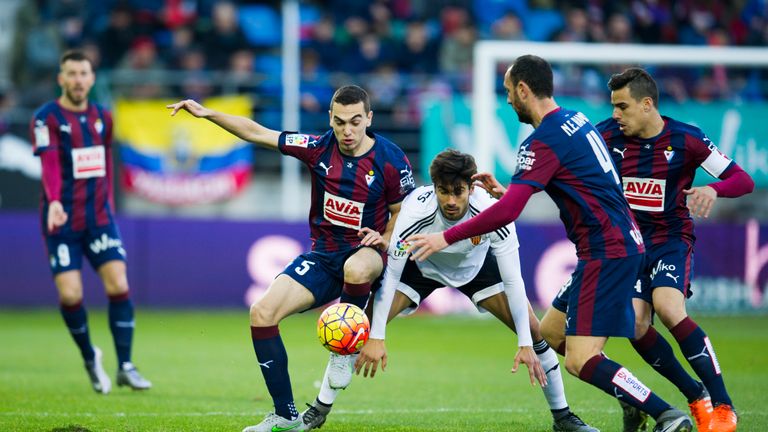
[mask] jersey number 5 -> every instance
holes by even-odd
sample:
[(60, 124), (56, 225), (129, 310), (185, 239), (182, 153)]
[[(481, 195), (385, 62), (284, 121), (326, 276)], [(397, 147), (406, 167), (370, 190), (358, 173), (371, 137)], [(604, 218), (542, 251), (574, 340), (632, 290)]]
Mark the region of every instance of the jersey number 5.
[(314, 265), (316, 263), (315, 262), (304, 260), (301, 264), (301, 266), (294, 269), (297, 274), (301, 276), (305, 275), (309, 270), (310, 269), (310, 265)]
[(605, 146), (595, 130), (591, 130), (586, 136), (602, 168), (605, 173), (611, 172), (616, 184), (620, 184), (619, 178), (616, 172), (612, 161)]

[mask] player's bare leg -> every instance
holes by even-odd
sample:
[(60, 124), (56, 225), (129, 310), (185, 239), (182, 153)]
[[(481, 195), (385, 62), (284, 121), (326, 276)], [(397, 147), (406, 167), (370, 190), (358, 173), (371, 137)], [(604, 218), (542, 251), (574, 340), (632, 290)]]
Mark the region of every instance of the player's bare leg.
[[(309, 430), (319, 428), (325, 423), (326, 419), (330, 412), (337, 396), (340, 390), (331, 388), (328, 382), (328, 367), (322, 382), (320, 391), (316, 399), (313, 404), (307, 404), (308, 408), (300, 414), (304, 423), (305, 430)], [(395, 294), (389, 313), (387, 321), (389, 322), (401, 312), (412, 305), (412, 300), (398, 290)], [(372, 309), (375, 305), (369, 304), (366, 313), (372, 314)], [(371, 376), (375, 375), (378, 362), (372, 367)], [(367, 369), (365, 375), (369, 375)]]
[[(598, 430), (584, 423), (578, 416), (571, 412), (565, 396), (563, 382), (559, 366), (557, 355), (542, 337), (540, 330), (540, 323), (529, 302), (528, 304), (529, 324), (535, 351), (547, 376), (547, 386), (542, 389), (552, 414), (554, 423), (553, 431), (597, 432)], [(506, 294), (500, 293), (481, 301), (477, 304), (487, 310), (514, 332), (517, 334)]]
[(98, 393), (105, 394), (109, 393), (111, 389), (111, 381), (103, 368), (101, 350), (91, 344), (87, 319), (87, 312), (82, 304), (83, 292), (81, 273), (78, 269), (55, 274), (54, 280), (59, 296), (61, 314), (72, 337), (79, 349), (84, 362), (87, 373), (93, 389)]
[(119, 260), (113, 260), (105, 263), (98, 268), (97, 272), (102, 281), (109, 299), (108, 316), (111, 331), (113, 338), (118, 361), (117, 386), (127, 386), (135, 390), (146, 390), (152, 387), (152, 383), (143, 377), (133, 364), (131, 358), (133, 334), (135, 325), (133, 304), (129, 296), (129, 288), (125, 261)]
[(687, 314), (685, 306), (685, 298), (682, 292), (675, 288), (669, 287), (659, 287), (653, 290), (653, 299), (654, 309), (662, 322), (670, 331), (677, 341), (690, 366), (701, 380), (704, 388), (698, 395), (694, 392), (684, 393), (688, 399), (690, 408), (698, 424), (705, 426), (710, 419), (710, 427), (714, 430), (732, 431), (736, 429), (737, 419), (730, 397), (726, 389), (718, 361), (712, 344), (706, 334)]
[(540, 332), (549, 345), (559, 354), (565, 356), (565, 342), (566, 314), (551, 306), (546, 312), (541, 321), (540, 328)]
[(275, 279), (262, 297), (251, 305), (250, 312), (251, 331), (254, 350), (268, 389), (275, 406), (275, 412), (269, 413), (261, 423), (245, 428), (243, 432), (270, 432), (274, 426), (283, 431), (302, 430), (303, 426), (294, 404), (290, 380), (287, 367), (287, 354), (279, 333), (278, 324), (283, 318), (308, 308), (315, 302), (314, 296), (308, 289), (287, 275), (281, 274)]

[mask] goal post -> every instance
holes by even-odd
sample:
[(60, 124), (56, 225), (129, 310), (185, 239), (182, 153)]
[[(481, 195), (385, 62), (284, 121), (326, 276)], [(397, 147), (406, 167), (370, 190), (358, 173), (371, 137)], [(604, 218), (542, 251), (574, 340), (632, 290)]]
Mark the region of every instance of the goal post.
[[(600, 65), (617, 64), (711, 66), (751, 66), (764, 67), (768, 66), (768, 48), (762, 48), (662, 45), (616, 44), (570, 43), (549, 43), (502, 41), (480, 41), (474, 47), (472, 110), (472, 125), (477, 163), (480, 170), (495, 171), (495, 158), (498, 152), (497, 145), (507, 140), (497, 139), (504, 133), (496, 116), (499, 101), (494, 89), (501, 78), (496, 72), (496, 67), (499, 62), (511, 62), (519, 56), (527, 54), (535, 54), (554, 64), (565, 63)], [(518, 143), (512, 142), (513, 147)]]

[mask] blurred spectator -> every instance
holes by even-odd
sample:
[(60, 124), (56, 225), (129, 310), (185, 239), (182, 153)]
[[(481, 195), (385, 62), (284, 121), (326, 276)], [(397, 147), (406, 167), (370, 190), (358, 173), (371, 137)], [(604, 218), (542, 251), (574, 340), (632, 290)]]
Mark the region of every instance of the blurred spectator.
[(239, 25), (237, 17), (237, 8), (234, 3), (224, 1), (215, 4), (212, 13), (212, 27), (209, 31), (199, 35), (199, 40), (204, 49), (205, 55), (207, 59), (209, 68), (216, 70), (226, 69), (229, 64), (229, 58), (235, 52), (249, 47), (248, 43)]
[(180, 70), (183, 74), (180, 84), (176, 89), (176, 97), (183, 99), (191, 98), (197, 100), (202, 100), (213, 94), (214, 89), (212, 85), (208, 71), (206, 69), (206, 60), (204, 52), (198, 48), (190, 48), (181, 55), (179, 66)]
[(116, 93), (133, 98), (143, 99), (160, 97), (165, 95), (166, 84), (163, 80), (165, 66), (158, 56), (155, 43), (150, 37), (142, 36), (134, 41), (130, 50), (114, 71), (113, 76)]
[(472, 65), (474, 44), (477, 40), (476, 30), (471, 24), (464, 24), (445, 37), (441, 46), (439, 56), (441, 71), (449, 74), (470, 76)]
[(236, 52), (230, 57), (229, 74), (223, 85), (222, 90), (223, 94), (251, 94), (255, 92), (256, 84), (254, 81), (254, 62), (255, 58), (253, 52), (247, 49), (243, 49)]
[(372, 74), (368, 76), (365, 86), (370, 95), (372, 105), (382, 110), (388, 110), (393, 108), (400, 100), (403, 89), (403, 83), (402, 78), (398, 72), (396, 66), (392, 63), (383, 63), (376, 67)]
[(123, 56), (130, 48), (136, 35), (133, 24), (133, 11), (126, 3), (119, 3), (109, 12), (109, 21), (107, 27), (98, 37), (102, 61), (102, 66), (108, 69), (113, 69), (121, 61)]
[(509, 11), (500, 18), (491, 24), (491, 35), (493, 39), (506, 40), (525, 40), (526, 38), (521, 21), (518, 15), (511, 11)]
[(634, 43), (631, 23), (625, 14), (621, 13), (615, 13), (609, 17), (606, 28), (606, 42), (611, 43)]
[(590, 26), (588, 15), (585, 9), (575, 7), (571, 7), (566, 13), (565, 27), (555, 36), (555, 40), (559, 42), (592, 42), (591, 37), (588, 30)]
[(333, 20), (329, 15), (325, 15), (318, 20), (313, 29), (313, 39), (309, 42), (308, 46), (318, 54), (321, 63), (328, 71), (336, 67), (341, 56), (340, 50), (341, 48), (335, 39), (335, 28)]
[(404, 72), (413, 73), (436, 73), (438, 69), (438, 64), (437, 55), (439, 51), (439, 46), (437, 40), (430, 39), (425, 21), (415, 20), (408, 23), (406, 30), (405, 39), (398, 55), (399, 69)]
[(388, 43), (384, 41), (375, 33), (368, 33), (359, 38), (356, 48), (351, 50), (342, 61), (341, 71), (348, 73), (368, 73), (374, 70), (379, 64), (394, 61), (396, 54)]

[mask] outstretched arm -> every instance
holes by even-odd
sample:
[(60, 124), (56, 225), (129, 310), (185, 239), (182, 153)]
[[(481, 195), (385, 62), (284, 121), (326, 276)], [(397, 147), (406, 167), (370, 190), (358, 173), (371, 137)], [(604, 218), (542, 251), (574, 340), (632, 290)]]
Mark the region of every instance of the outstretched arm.
[(236, 116), (216, 111), (205, 107), (190, 98), (167, 106), (167, 108), (172, 109), (171, 116), (175, 116), (178, 111), (183, 110), (198, 118), (204, 118), (210, 121), (234, 135), (243, 140), (251, 142), (273, 150), (277, 150), (279, 137), (281, 132), (270, 129), (246, 117)]
[(750, 193), (754, 190), (754, 181), (744, 170), (733, 161), (731, 166), (722, 173), (719, 177), (721, 181), (713, 183), (709, 185), (682, 190), (687, 196), (687, 204), (692, 215), (699, 217), (708, 217), (715, 202), (718, 197), (722, 197), (735, 198)]

